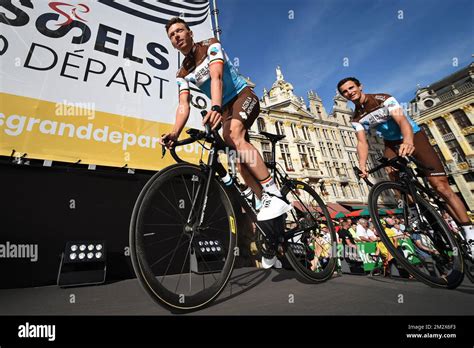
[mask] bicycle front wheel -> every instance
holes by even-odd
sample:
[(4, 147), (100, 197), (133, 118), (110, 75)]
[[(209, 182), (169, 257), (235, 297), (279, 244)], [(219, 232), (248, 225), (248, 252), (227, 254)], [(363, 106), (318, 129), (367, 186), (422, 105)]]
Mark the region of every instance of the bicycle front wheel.
[[(389, 259), (393, 256), (401, 266), (418, 280), (433, 287), (450, 288), (455, 288), (462, 282), (464, 275), (463, 269), (464, 265), (461, 251), (455, 237), (449, 229), (439, 212), (439, 207), (425, 199), (417, 193), (412, 197), (407, 187), (395, 182), (380, 182), (372, 187), (369, 197), (370, 216), (384, 245), (379, 245), (380, 255)], [(386, 211), (382, 207), (390, 201), (398, 203), (394, 213), (399, 216), (400, 221), (383, 220)], [(396, 225), (393, 229), (391, 223), (401, 222), (405, 227), (405, 233), (399, 233)]]
[(194, 310), (205, 306), (215, 299), (224, 288), (231, 274), (235, 258), (234, 249), (236, 245), (237, 226), (235, 214), (229, 197), (224, 189), (216, 179), (211, 179), (206, 195), (207, 174), (201, 171), (199, 167), (188, 164), (177, 164), (157, 173), (142, 190), (133, 211), (130, 232), (131, 257), (135, 273), (142, 286), (155, 301), (172, 309), (183, 310)]
[(288, 212), (285, 224), (285, 255), (288, 261), (297, 273), (308, 281), (316, 283), (323, 282), (331, 278), (336, 266), (336, 256), (333, 250), (336, 250), (337, 242), (336, 235), (330, 215), (326, 206), (323, 201), (311, 186), (303, 182), (295, 180), (290, 180), (281, 189), (282, 194), (288, 201), (292, 205), (293, 209)]

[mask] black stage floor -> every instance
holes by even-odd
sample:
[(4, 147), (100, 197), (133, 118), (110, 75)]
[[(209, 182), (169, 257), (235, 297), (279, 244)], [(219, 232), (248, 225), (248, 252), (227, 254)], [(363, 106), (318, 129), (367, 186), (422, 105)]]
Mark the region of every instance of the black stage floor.
[[(297, 279), (295, 272), (282, 269), (265, 270), (253, 268), (235, 269), (228, 286), (210, 307), (190, 314), (205, 315), (431, 315), (435, 316), (456, 315), (472, 315), (474, 311), (474, 285), (467, 280), (457, 290), (447, 290), (431, 288), (417, 281), (364, 276), (346, 275), (338, 276), (323, 284), (307, 284)], [(141, 288), (136, 278), (103, 285), (62, 289), (55, 286), (0, 290), (0, 315), (165, 315), (172, 314), (151, 300)]]

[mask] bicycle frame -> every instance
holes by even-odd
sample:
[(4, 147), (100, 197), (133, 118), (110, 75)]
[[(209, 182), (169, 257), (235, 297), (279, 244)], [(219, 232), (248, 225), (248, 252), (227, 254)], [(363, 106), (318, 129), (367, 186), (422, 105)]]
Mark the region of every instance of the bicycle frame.
[[(441, 200), (440, 198), (429, 185), (427, 178), (419, 173), (418, 170), (415, 170), (405, 165), (394, 165), (400, 172), (400, 180), (403, 185), (407, 187), (411, 196), (414, 197), (416, 193), (421, 192), (425, 194), (429, 199), (428, 201), (432, 200), (439, 208), (445, 211), (449, 211), (447, 208), (447, 203)], [(379, 159), (382, 163), (369, 171), (369, 175), (387, 166), (391, 166), (391, 162), (397, 163), (398, 156), (389, 160), (385, 158)], [(465, 239), (462, 233), (455, 233), (455, 238), (459, 240), (460, 238), (461, 246), (461, 251), (465, 256), (467, 253), (464, 245)], [(425, 169), (421, 164), (411, 157), (407, 157), (411, 161)], [(369, 186), (374, 186), (367, 178), (363, 178)], [(419, 216), (421, 215), (418, 205), (415, 205)], [(361, 171), (356, 167), (354, 167), (356, 174)], [(419, 182), (418, 177), (421, 177), (423, 184)], [(405, 220), (408, 216), (404, 216)], [(404, 214), (407, 214), (406, 209)]]
[[(200, 161), (199, 165), (207, 177), (203, 198), (201, 215), (199, 221), (199, 227), (204, 220), (208, 194), (211, 182), (216, 176), (216, 172), (221, 178), (229, 173), (219, 161), (219, 152), (223, 151), (228, 154), (236, 153), (235, 149), (225, 143), (216, 131), (212, 132), (206, 131), (206, 133), (192, 131), (188, 131), (189, 134), (194, 134), (194, 138), (190, 138), (177, 142), (175, 146), (185, 145), (197, 141), (201, 138), (211, 143), (207, 163)], [(244, 194), (240, 188), (237, 176), (235, 170), (231, 170), (232, 184), (225, 187), (230, 191), (232, 197), (237, 200), (238, 204), (249, 214), (250, 218), (255, 224), (258, 229), (263, 236), (267, 237), (266, 233), (259, 225), (257, 218), (257, 212), (250, 202), (246, 199)], [(274, 160), (275, 156), (275, 144), (272, 142), (272, 162), (264, 162), (270, 170), (276, 182), (282, 187), (287, 184), (290, 180), (286, 172), (282, 172), (277, 168), (277, 164)], [(296, 228), (285, 232), (285, 239), (295, 238), (298, 234), (302, 234), (312, 228), (306, 228), (300, 229)], [(230, 167), (235, 168), (235, 160), (238, 159), (234, 156), (229, 156)], [(174, 147), (171, 151), (173, 158), (178, 162), (183, 162), (176, 154)]]

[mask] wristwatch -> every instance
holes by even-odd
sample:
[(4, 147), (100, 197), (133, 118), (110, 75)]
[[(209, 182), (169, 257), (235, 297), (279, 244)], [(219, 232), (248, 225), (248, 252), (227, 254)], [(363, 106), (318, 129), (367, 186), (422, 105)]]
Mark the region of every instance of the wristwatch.
[(215, 105), (211, 107), (212, 112), (213, 111), (216, 111), (221, 114), (222, 114), (222, 110), (221, 106), (217, 105)]

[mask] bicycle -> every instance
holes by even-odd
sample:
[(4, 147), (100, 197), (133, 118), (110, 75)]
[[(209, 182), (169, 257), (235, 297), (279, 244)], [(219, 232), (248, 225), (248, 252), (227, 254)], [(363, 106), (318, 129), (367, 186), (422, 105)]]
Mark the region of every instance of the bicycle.
[[(337, 241), (329, 213), (323, 201), (309, 184), (291, 179), (275, 160), (275, 146), (284, 136), (261, 132), (272, 144), (272, 160), (266, 163), (280, 188), (283, 197), (294, 207), (281, 218), (280, 223), (285, 226), (283, 235), (275, 235), (269, 232), (264, 222), (257, 221), (255, 203), (246, 199), (241, 189), (235, 169), (237, 157), (235, 151), (224, 143), (217, 130), (212, 132), (207, 124), (205, 131), (190, 129), (186, 132), (190, 137), (176, 142), (169, 152), (177, 163), (157, 172), (143, 187), (133, 210), (130, 228), (130, 245), (133, 268), (142, 287), (158, 303), (174, 311), (188, 311), (202, 308), (210, 304), (223, 291), (232, 273), (236, 257), (240, 254), (237, 245), (238, 229), (243, 217), (242, 208), (255, 225), (257, 246), (262, 255), (268, 257), (284, 255), (295, 271), (307, 281), (315, 283), (323, 282), (332, 277), (335, 267), (335, 259), (325, 257), (320, 260), (318, 252), (310, 248), (310, 241), (321, 240), (319, 249), (328, 252), (328, 243), (332, 248)], [(198, 165), (184, 162), (177, 153), (175, 148), (196, 142), (203, 147)], [(223, 152), (229, 155), (229, 172), (224, 168), (218, 157)], [(324, 235), (320, 228), (322, 222), (330, 228), (328, 234)], [(203, 161), (204, 149), (208, 151), (207, 163)], [(229, 173), (231, 182), (223, 181)]]
[[(370, 216), (382, 241), (398, 263), (409, 273), (418, 280), (430, 286), (435, 287), (453, 289), (461, 285), (465, 273), (472, 283), (474, 279), (472, 274), (474, 270), (472, 259), (468, 252), (467, 243), (461, 231), (457, 232), (451, 231), (441, 213), (449, 211), (446, 204), (430, 186), (424, 172), (432, 169), (425, 166), (412, 156), (397, 156), (391, 159), (383, 157), (379, 159), (380, 164), (367, 172), (371, 174), (385, 167), (392, 167), (398, 175), (399, 181), (381, 181), (373, 185), (367, 178), (363, 178), (371, 188), (368, 199)], [(405, 238), (394, 238), (392, 231), (386, 229), (381, 217), (384, 207), (392, 200), (396, 200), (398, 212), (402, 215), (405, 221)], [(358, 167), (354, 167), (357, 177), (361, 172)]]

